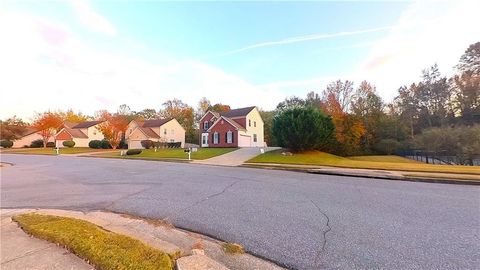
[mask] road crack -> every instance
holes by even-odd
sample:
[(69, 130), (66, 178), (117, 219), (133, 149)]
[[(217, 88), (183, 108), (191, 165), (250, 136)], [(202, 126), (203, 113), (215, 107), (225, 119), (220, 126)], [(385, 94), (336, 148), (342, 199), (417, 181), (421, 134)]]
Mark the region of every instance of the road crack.
[(322, 253), (326, 250), (325, 249), (327, 242), (326, 234), (330, 231), (331, 231), (330, 222), (330, 220), (327, 214), (323, 211), (320, 208), (313, 200), (310, 200), (310, 201), (315, 207), (326, 219), (326, 230), (323, 231), (323, 241), (320, 249), (317, 250), (314, 262), (315, 265), (318, 266), (319, 258), (321, 254)]

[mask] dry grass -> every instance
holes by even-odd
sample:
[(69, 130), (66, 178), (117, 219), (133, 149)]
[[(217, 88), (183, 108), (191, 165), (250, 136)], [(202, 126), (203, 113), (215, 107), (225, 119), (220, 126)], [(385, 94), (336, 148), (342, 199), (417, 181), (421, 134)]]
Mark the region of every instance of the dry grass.
[(230, 254), (241, 254), (245, 253), (244, 247), (239, 244), (235, 243), (224, 243), (223, 245), (222, 243), (223, 250), (224, 248), (225, 253)]
[[(107, 157), (113, 157), (129, 159), (136, 159), (159, 160), (171, 159), (184, 160), (188, 160), (188, 154), (184, 152), (184, 149), (158, 149), (156, 152), (152, 149), (143, 149), (141, 153), (137, 155), (129, 156), (120, 156), (120, 151), (99, 154), (96, 156)], [(191, 159), (196, 160), (201, 160), (211, 158), (216, 156), (225, 154), (232, 151), (237, 150), (237, 148), (198, 148), (198, 152), (191, 152)]]
[(154, 219), (141, 217), (123, 213), (119, 215), (122, 216), (122, 217), (131, 219), (140, 220), (145, 222), (155, 227), (161, 227), (169, 229), (173, 229), (174, 227), (168, 220), (164, 219)]

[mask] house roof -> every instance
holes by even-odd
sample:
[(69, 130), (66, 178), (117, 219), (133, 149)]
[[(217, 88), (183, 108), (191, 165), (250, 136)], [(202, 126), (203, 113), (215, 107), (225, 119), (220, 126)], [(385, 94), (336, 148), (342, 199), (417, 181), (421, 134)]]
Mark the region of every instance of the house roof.
[(79, 123), (76, 125), (70, 128), (78, 129), (81, 128), (88, 128), (96, 125), (103, 122), (104, 121), (85, 121), (80, 123)]
[(142, 127), (146, 128), (153, 127), (159, 127), (168, 122), (174, 119), (172, 118), (168, 118), (166, 119), (160, 119), (150, 120), (138, 121), (139, 126)]
[(223, 119), (229, 123), (238, 130), (240, 130), (245, 131), (246, 129), (240, 125), (240, 124), (233, 120), (227, 117), (223, 116), (222, 116), (206, 131), (209, 131), (219, 122)]
[(21, 132), (23, 133), (19, 136), (20, 138), (23, 137), (30, 135), (39, 131), (39, 130), (33, 127), (26, 127), (24, 131), (25, 132)]
[(151, 129), (152, 128), (146, 127), (138, 127), (147, 137), (152, 138), (160, 138), (160, 136)]
[[(77, 138), (88, 138), (88, 136), (79, 129), (73, 128), (69, 128), (65, 127), (67, 128), (62, 129), (69, 133), (72, 137)], [(59, 134), (61, 132), (60, 130)]]
[(68, 121), (64, 121), (63, 124), (63, 126), (68, 128), (72, 128), (79, 123)]
[(223, 113), (221, 113), (221, 115), (229, 118), (246, 116), (249, 113), (255, 108), (255, 106), (251, 106), (251, 107), (240, 108), (231, 110), (227, 112)]

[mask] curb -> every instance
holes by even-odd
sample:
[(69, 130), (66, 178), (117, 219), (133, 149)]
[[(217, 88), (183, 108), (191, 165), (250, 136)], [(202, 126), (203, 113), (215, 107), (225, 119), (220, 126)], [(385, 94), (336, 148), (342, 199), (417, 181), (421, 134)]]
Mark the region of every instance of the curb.
[(307, 168), (302, 168), (274, 166), (270, 166), (247, 164), (239, 166), (241, 167), (263, 169), (278, 170), (282, 170), (315, 174), (341, 176), (354, 177), (372, 179), (376, 179), (396, 181), (420, 182), (431, 183), (449, 184), (470, 185), (480, 185), (480, 181), (462, 180), (449, 179), (429, 178), (422, 178), (395, 176), (384, 176), (364, 175), (352, 173), (345, 172), (345, 173), (340, 172), (324, 171), (319, 171), (315, 169)]

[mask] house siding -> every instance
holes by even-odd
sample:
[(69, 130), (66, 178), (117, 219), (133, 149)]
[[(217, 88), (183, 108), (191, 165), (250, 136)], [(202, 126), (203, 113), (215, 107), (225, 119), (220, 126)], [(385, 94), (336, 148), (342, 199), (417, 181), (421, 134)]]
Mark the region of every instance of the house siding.
[[(21, 148), (25, 146), (30, 146), (31, 142), (36, 140), (43, 139), (41, 135), (37, 133), (33, 133), (28, 135), (27, 135), (18, 139), (13, 142), (14, 143), (12, 147), (13, 148)], [(53, 142), (54, 140), (53, 135), (49, 140), (49, 142)]]
[[(238, 130), (235, 129), (235, 127), (231, 125), (228, 121), (223, 120), (223, 124), (221, 119), (219, 123), (218, 123), (210, 130), (209, 135), (209, 147), (237, 147), (238, 145)], [(226, 140), (226, 135), (228, 131), (232, 131), (232, 136), (233, 142), (231, 143), (227, 143)], [(219, 132), (219, 142), (218, 144), (214, 144), (214, 137), (213, 137), (215, 132)]]

